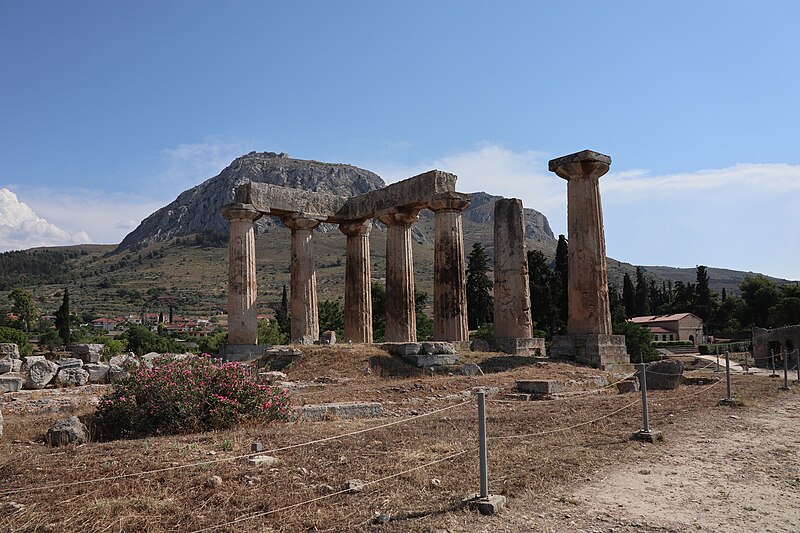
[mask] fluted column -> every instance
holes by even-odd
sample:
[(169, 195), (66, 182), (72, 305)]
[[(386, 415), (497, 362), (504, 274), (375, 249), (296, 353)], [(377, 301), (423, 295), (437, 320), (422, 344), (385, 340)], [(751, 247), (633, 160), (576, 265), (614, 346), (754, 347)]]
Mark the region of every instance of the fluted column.
[(257, 300), (256, 264), (255, 259), (255, 239), (254, 222), (262, 216), (262, 212), (257, 211), (247, 204), (230, 204), (222, 207), (222, 214), (229, 222), (229, 268), (228, 291), (228, 345), (256, 345), (258, 336), (256, 299)]
[(386, 315), (385, 338), (386, 342), (416, 342), (416, 326), (414, 290), (413, 255), (412, 249), (411, 226), (418, 218), (418, 210), (383, 215), (378, 219), (387, 226), (386, 263)]
[(468, 332), (466, 289), (466, 269), (461, 211), (469, 206), (469, 196), (457, 193), (447, 193), (431, 201), (430, 207), (435, 214), (434, 285), (434, 340), (451, 341), (464, 341), (469, 339)]
[(373, 339), (369, 235), (372, 225), (371, 220), (342, 223), (338, 227), (347, 236), (345, 282), (344, 315), (344, 340), (356, 343), (372, 343)]
[(587, 150), (549, 161), (549, 169), (567, 181), (569, 256), (568, 304), (569, 308), (568, 333), (572, 335), (587, 334), (599, 334), (608, 335), (612, 334), (605, 243), (599, 180), (609, 169), (611, 158), (603, 154)]
[(524, 238), (524, 214), (521, 200), (514, 198), (504, 198), (496, 200), (494, 213), (494, 335), (498, 338), (532, 338), (532, 319), (531, 315), (527, 257)]
[(319, 339), (318, 307), (315, 269), (312, 236), (314, 228), (319, 225), (320, 221), (312, 218), (305, 218), (300, 215), (293, 215), (283, 219), (284, 225), (291, 230), (291, 342), (301, 344), (312, 344)]

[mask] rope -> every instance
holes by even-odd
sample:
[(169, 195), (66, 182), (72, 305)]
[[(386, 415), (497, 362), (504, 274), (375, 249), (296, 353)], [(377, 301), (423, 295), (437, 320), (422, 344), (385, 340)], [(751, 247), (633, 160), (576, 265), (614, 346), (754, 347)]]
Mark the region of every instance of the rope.
[(269, 454), (326, 442), (369, 432), (404, 423), (409, 422), (472, 403), (473, 401), (469, 400), (464, 402), (435, 410), (430, 412), (372, 427), (292, 445), (285, 446), (264, 451), (229, 457), (209, 460), (148, 470), (140, 472), (123, 474), (57, 484), (0, 491), (0, 496), (81, 485), (141, 476), (219, 463), (244, 459), (258, 455)]
[[(231, 521), (193, 531), (192, 533), (200, 533), (217, 529), (261, 517), (295, 508), (339, 495), (350, 491), (350, 489), (344, 489), (339, 491), (294, 504), (271, 510), (257, 513), (247, 516), (243, 516)], [(364, 487), (372, 485), (392, 479), (443, 462), (450, 460), (465, 454), (473, 450), (478, 447), (474, 447), (467, 450), (462, 450), (447, 456), (404, 471), (393, 474), (377, 479), (371, 481), (365, 482)]]
[[(582, 392), (582, 393), (564, 397), (556, 397), (544, 404), (554, 401), (564, 401), (581, 398), (597, 394), (619, 383), (636, 375), (636, 371), (604, 386), (597, 389)], [(517, 400), (510, 400), (488, 399), (485, 400), (492, 403), (503, 403), (520, 405), (521, 402)], [(532, 402), (531, 404), (536, 405), (541, 403)]]

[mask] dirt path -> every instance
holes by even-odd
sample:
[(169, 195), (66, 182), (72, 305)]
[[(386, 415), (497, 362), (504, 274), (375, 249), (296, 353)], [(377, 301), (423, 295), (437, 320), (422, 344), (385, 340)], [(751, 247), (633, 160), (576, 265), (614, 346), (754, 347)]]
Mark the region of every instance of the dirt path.
[(484, 523), (479, 531), (553, 531), (622, 532), (643, 531), (800, 532), (800, 393), (787, 392), (785, 404), (769, 409), (765, 406), (743, 409), (720, 407), (712, 420), (697, 419), (679, 428), (665, 428), (665, 442), (654, 445), (641, 445), (628, 462), (599, 472), (592, 480), (549, 502), (515, 500), (505, 515), (496, 517), (490, 529)]

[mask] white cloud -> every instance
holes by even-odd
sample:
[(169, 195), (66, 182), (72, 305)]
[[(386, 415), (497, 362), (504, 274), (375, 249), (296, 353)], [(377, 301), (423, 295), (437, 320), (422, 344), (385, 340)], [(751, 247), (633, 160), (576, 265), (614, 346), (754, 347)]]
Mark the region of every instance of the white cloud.
[(86, 231), (81, 230), (71, 233), (39, 216), (34, 210), (25, 203), (19, 200), (16, 194), (7, 188), (0, 188), (0, 251), (26, 249), (34, 247), (77, 244), (90, 242), (90, 238)]
[(167, 182), (172, 188), (179, 187), (174, 192), (178, 194), (187, 188), (199, 184), (208, 178), (216, 175), (236, 158), (255, 149), (252, 141), (233, 140), (221, 137), (209, 137), (198, 143), (182, 143), (175, 147), (162, 150), (164, 170), (157, 175), (157, 180), (161, 183)]

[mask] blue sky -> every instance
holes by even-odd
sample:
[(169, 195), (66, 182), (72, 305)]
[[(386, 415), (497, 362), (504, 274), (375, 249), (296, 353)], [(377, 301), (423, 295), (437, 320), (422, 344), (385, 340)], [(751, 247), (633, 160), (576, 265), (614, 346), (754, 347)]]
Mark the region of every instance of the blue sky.
[(755, 271), (800, 280), (800, 244), (794, 224), (800, 201), (800, 152), (797, 141), (800, 33), (800, 3), (790, 1), (552, 2), (385, 1), (189, 2), (22, 2), (1, 0), (0, 19), (0, 250), (72, 242), (117, 242), (144, 217), (186, 189), (217, 173), (235, 157), (251, 150), (288, 152), (293, 157), (350, 163), (376, 171), (390, 182), (436, 166), (459, 174), (459, 189), (516, 197), (547, 215), (556, 234), (566, 232), (565, 183), (546, 170), (548, 159), (590, 147), (613, 156), (612, 172), (601, 180), (609, 256), (635, 263), (691, 267), (698, 264)]

